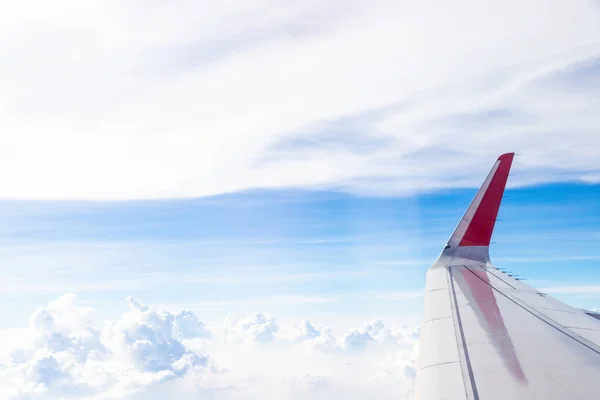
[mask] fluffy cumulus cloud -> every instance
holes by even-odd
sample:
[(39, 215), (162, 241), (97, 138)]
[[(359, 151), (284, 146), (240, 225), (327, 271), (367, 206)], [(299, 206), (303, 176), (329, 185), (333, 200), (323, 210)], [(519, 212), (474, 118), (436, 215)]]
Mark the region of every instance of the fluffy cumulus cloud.
[(228, 340), (238, 341), (245, 341), (263, 343), (273, 342), (274, 336), (278, 329), (277, 323), (273, 317), (267, 316), (262, 313), (255, 313), (240, 320), (236, 320), (230, 317), (225, 322), (223, 332)]
[(10, 345), (3, 343), (0, 361), (0, 397), (4, 399), (158, 399), (169, 398), (192, 399), (201, 398), (224, 399), (325, 399), (342, 397), (351, 399), (368, 398), (411, 398), (420, 330), (404, 326), (386, 327), (381, 320), (374, 320), (337, 338), (326, 327), (315, 327), (307, 319), (299, 326), (279, 326), (273, 316), (257, 313), (237, 319), (229, 317), (222, 326), (209, 330), (194, 313), (187, 311), (174, 314), (164, 310), (151, 308), (132, 298), (127, 299), (130, 310), (118, 319), (96, 326), (92, 320), (92, 310), (79, 305), (75, 295), (67, 294), (38, 309), (31, 315), (28, 327), (11, 333), (16, 336)]
[(374, 194), (403, 193), (442, 187), (477, 185), (495, 155), (505, 150), (522, 152), (515, 184), (563, 180), (599, 181), (600, 161), (595, 153), (599, 143), (600, 43), (600, 13), (596, 1), (518, 0), (479, 2), (460, 0), (451, 4), (430, 0), (335, 0), (125, 1), (28, 0), (7, 3), (0, 8), (0, 117), (2, 124), (0, 147), (0, 198), (84, 198), (99, 199), (201, 196), (257, 188), (322, 188)]
[(214, 365), (208, 356), (189, 350), (174, 334), (175, 316), (165, 311), (151, 310), (132, 298), (128, 299), (131, 311), (123, 315), (120, 320), (107, 322), (102, 327), (93, 327), (89, 317), (89, 309), (77, 307), (75, 295), (65, 295), (45, 306), (36, 310), (30, 318), (29, 327), (23, 332), (25, 337), (20, 345), (14, 348), (5, 349), (6, 354), (1, 365), (0, 379), (3, 397), (28, 398), (36, 394), (43, 398), (65, 397), (80, 398), (100, 394), (122, 396), (153, 384), (168, 381), (185, 375), (191, 369), (215, 369)]

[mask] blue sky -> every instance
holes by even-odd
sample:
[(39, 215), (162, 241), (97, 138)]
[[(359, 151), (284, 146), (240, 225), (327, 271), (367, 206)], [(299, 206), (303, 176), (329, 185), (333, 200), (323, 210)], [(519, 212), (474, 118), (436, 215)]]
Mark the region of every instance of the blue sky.
[[(409, 197), (368, 197), (325, 191), (255, 191), (199, 199), (113, 202), (82, 202), (4, 201), (1, 205), (1, 270), (4, 280), (2, 300), (12, 305), (2, 323), (7, 327), (23, 326), (31, 309), (67, 292), (77, 292), (82, 300), (99, 308), (101, 317), (111, 317), (122, 311), (124, 298), (131, 295), (154, 305), (192, 308), (206, 319), (219, 320), (228, 314), (267, 310), (282, 316), (310, 316), (320, 321), (335, 316), (353, 321), (378, 316), (418, 323), (421, 310), (425, 269), (433, 262), (477, 189), (443, 190)], [(557, 297), (575, 306), (592, 308), (599, 306), (600, 288), (589, 286), (600, 281), (598, 242), (600, 221), (600, 185), (554, 184), (507, 190), (493, 239), (492, 256), (496, 265), (514, 272), (538, 288), (555, 288)]]

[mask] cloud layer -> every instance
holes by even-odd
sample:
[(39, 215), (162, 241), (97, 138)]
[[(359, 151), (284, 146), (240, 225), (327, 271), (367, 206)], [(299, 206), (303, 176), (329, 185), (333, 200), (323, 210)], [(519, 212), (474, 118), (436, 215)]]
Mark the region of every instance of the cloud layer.
[(166, 398), (259, 399), (325, 399), (343, 396), (350, 399), (369, 398), (411, 398), (419, 330), (403, 326), (387, 328), (381, 320), (371, 321), (337, 339), (326, 327), (315, 327), (307, 320), (298, 326), (280, 327), (274, 317), (258, 313), (239, 318), (229, 317), (222, 326), (209, 329), (194, 313), (184, 311), (174, 314), (164, 310), (150, 308), (133, 298), (127, 298), (130, 310), (115, 321), (106, 321), (99, 327), (92, 323), (92, 309), (79, 306), (75, 295), (67, 294), (36, 310), (31, 316), (28, 328), (13, 333), (12, 344), (2, 343), (0, 363), (0, 397), (8, 399), (156, 399)]
[(3, 122), (0, 150), (0, 198), (105, 199), (201, 196), (257, 188), (323, 188), (373, 194), (407, 193), (438, 188), (477, 185), (496, 154), (506, 150), (522, 152), (514, 184), (567, 180), (599, 182), (600, 162), (594, 153), (599, 144), (600, 13), (590, 1), (506, 1), (482, 4), (466, 0), (448, 6), (436, 1), (287, 1), (283, 0), (181, 1), (101, 1), (82, 3), (72, 0), (47, 2), (24, 1), (5, 6), (0, 14), (0, 87), (0, 118)]

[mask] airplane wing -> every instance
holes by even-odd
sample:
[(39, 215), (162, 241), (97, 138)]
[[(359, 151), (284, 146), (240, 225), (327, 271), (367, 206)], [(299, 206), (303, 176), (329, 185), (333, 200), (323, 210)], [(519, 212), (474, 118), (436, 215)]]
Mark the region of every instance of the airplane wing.
[(600, 399), (600, 321), (591, 313), (571, 307), (498, 270), (491, 262), (489, 256), (489, 244), (513, 158), (514, 152), (499, 157), (434, 265), (426, 273), (425, 304), (415, 394), (417, 400), (465, 399), (474, 400), (519, 399)]

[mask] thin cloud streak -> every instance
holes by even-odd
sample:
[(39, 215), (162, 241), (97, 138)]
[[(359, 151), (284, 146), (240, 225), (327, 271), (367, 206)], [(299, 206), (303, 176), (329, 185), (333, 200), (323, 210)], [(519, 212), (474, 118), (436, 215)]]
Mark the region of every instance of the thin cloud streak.
[(411, 300), (421, 298), (424, 294), (422, 289), (420, 290), (414, 290), (396, 291), (381, 293), (363, 297), (364, 299), (379, 300), (396, 301)]
[(418, 266), (423, 266), (428, 265), (432, 263), (432, 261), (422, 260), (390, 260), (388, 261), (375, 261), (374, 263), (375, 265), (392, 266), (403, 266), (407, 267)]
[(136, 277), (117, 278), (98, 281), (94, 280), (78, 281), (50, 279), (31, 284), (30, 280), (20, 279), (4, 280), (0, 286), (0, 291), (5, 294), (57, 293), (62, 293), (70, 291), (110, 291), (133, 290), (161, 288), (172, 286), (193, 285), (221, 285), (244, 284), (308, 282), (315, 281), (326, 281), (338, 279), (358, 279), (373, 275), (375, 272), (363, 271), (342, 271), (327, 273), (294, 273), (273, 275), (265, 273), (250, 275), (241, 275), (234, 273), (230, 275), (194, 275), (159, 273), (143, 273)]
[[(258, 306), (281, 305), (308, 304), (319, 304), (336, 303), (355, 299), (370, 300), (397, 301), (411, 300), (418, 299), (423, 297), (423, 290), (413, 290), (386, 292), (378, 294), (366, 295), (359, 293), (344, 293), (337, 296), (276, 295), (258, 298), (248, 298), (240, 300), (230, 300), (199, 302), (194, 302), (184, 306), (191, 310), (204, 310), (235, 306)], [(162, 304), (159, 306), (171, 309), (182, 308), (182, 304)]]
[(261, 306), (284, 305), (319, 304), (326, 304), (339, 302), (343, 300), (343, 297), (327, 296), (313, 296), (291, 295), (273, 295), (259, 298), (248, 298), (240, 300), (222, 300), (216, 301), (194, 302), (183, 304), (159, 304), (160, 307), (172, 309), (184, 308), (193, 311), (197, 311), (219, 309), (235, 306), (247, 306), (256, 307)]
[(551, 262), (574, 261), (596, 261), (600, 260), (600, 256), (578, 256), (576, 255), (572, 256), (568, 256), (558, 255), (556, 256), (532, 257), (495, 257), (494, 262), (498, 264), (505, 262), (518, 263), (547, 263)]
[(552, 294), (600, 294), (600, 285), (574, 285), (572, 286), (567, 286), (547, 287), (539, 289), (540, 291), (545, 292)]

